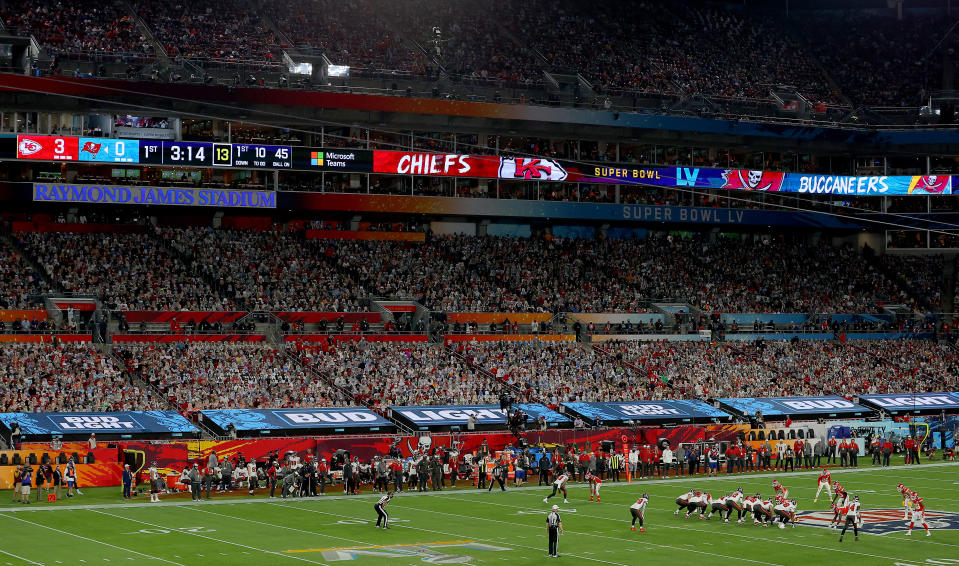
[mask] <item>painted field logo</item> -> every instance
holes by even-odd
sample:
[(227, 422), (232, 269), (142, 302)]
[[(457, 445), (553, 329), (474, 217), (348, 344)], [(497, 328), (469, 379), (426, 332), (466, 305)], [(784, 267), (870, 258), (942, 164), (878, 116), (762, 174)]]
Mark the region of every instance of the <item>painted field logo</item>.
[[(881, 535), (897, 532), (905, 532), (908, 528), (908, 521), (903, 519), (903, 509), (881, 509), (862, 511), (864, 525), (861, 530), (870, 534)], [(926, 511), (925, 515), (926, 521), (931, 529), (944, 529), (959, 530), (959, 513)], [(822, 528), (829, 528), (834, 512), (830, 511), (809, 511), (797, 513), (798, 524)], [(921, 525), (915, 527), (922, 531)]]
[(505, 547), (499, 547), (470, 540), (423, 543), (313, 549), (286, 550), (285, 553), (304, 553), (321, 552), (324, 560), (329, 562), (352, 561), (368, 557), (380, 560), (394, 558), (420, 561), (432, 564), (459, 564), (468, 563), (473, 560), (473, 556), (462, 554), (450, 554), (441, 550), (459, 548), (483, 552), (496, 552), (512, 550)]

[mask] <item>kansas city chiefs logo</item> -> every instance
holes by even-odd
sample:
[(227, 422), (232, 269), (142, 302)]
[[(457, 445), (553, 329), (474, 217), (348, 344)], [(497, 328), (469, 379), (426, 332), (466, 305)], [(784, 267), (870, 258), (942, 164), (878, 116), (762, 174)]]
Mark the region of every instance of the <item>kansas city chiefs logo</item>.
[[(908, 521), (903, 519), (903, 508), (897, 509), (875, 509), (862, 512), (863, 526), (860, 530), (875, 535), (884, 535), (908, 530)], [(926, 522), (931, 529), (938, 529), (959, 530), (959, 513), (925, 511)], [(799, 525), (823, 528), (829, 528), (834, 515), (832, 510), (826, 511), (806, 511), (797, 513), (797, 521)], [(921, 526), (915, 526), (921, 530)]]
[(567, 171), (558, 163), (552, 160), (540, 158), (502, 158), (499, 169), (499, 177), (506, 179), (528, 179), (548, 181), (561, 181), (566, 179)]
[(18, 151), (21, 156), (28, 156), (33, 155), (41, 151), (43, 147), (40, 143), (32, 139), (21, 139), (18, 145)]

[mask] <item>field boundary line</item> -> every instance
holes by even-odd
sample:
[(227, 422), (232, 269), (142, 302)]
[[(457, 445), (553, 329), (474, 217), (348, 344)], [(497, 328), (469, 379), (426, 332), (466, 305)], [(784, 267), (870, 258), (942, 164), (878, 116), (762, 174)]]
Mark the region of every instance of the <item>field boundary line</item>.
[[(180, 566), (186, 565), (167, 559), (151, 555), (120, 546), (105, 542), (45, 525), (41, 523), (37, 523), (13, 516), (9, 516), (9, 518), (36, 526), (66, 535), (70, 536), (126, 552), (132, 553), (143, 557)], [(4, 516), (2, 513), (0, 516)]]
[[(279, 552), (262, 549), (235, 542), (219, 539), (196, 533), (186, 531), (172, 530), (174, 532), (186, 535), (190, 535), (216, 542), (240, 547), (249, 550), (290, 558), (324, 566), (331, 566), (325, 563), (311, 560), (300, 557), (286, 554)], [(104, 512), (100, 510), (91, 510), (91, 512), (116, 518), (146, 525), (156, 528), (169, 528), (164, 526), (140, 520)]]

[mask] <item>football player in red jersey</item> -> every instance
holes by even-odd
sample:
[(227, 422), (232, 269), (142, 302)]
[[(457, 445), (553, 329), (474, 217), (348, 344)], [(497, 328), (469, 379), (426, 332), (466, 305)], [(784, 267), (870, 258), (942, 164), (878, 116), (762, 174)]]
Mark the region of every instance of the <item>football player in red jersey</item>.
[(595, 475), (590, 472), (587, 472), (585, 478), (589, 486), (590, 490), (590, 496), (589, 501), (593, 501), (593, 498), (595, 494), (597, 503), (601, 501), (600, 496), (600, 489), (602, 485), (602, 479)]
[(776, 497), (780, 497), (783, 499), (788, 499), (788, 489), (783, 486), (778, 480), (774, 479), (772, 483), (772, 487), (774, 488)]
[(902, 506), (904, 507), (904, 521), (909, 521), (911, 508), (912, 507), (910, 495), (910, 490), (904, 486), (905, 485), (901, 483), (897, 485), (897, 490), (903, 498)]
[(847, 494), (844, 488), (837, 481), (833, 483), (833, 490), (834, 494), (831, 501), (831, 505), (835, 505), (838, 500), (846, 498)]
[(835, 493), (831, 506), (834, 512), (834, 516), (830, 524), (833, 529), (837, 528), (844, 514), (843, 510), (848, 504), (848, 494), (838, 482), (834, 482), (833, 486)]
[(931, 536), (931, 532), (929, 526), (925, 521), (924, 514), (925, 509), (923, 499), (914, 492), (910, 494), (913, 507), (912, 510), (912, 517), (909, 526), (909, 530), (906, 535), (911, 535), (915, 523), (919, 523), (926, 529), (926, 536)]
[(831, 474), (825, 466), (819, 474), (818, 483), (818, 488), (817, 493), (814, 499), (814, 503), (818, 501), (818, 498), (824, 488), (827, 492), (831, 500), (832, 496), (831, 481)]

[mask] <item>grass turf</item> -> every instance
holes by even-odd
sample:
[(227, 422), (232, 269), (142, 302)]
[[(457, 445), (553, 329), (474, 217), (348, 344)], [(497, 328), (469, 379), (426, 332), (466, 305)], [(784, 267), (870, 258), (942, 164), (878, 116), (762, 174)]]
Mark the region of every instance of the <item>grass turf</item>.
[[(579, 483), (570, 485), (568, 505), (558, 496), (543, 504), (548, 488), (535, 486), (490, 493), (467, 487), (420, 495), (400, 493), (389, 506), (392, 529), (375, 529), (374, 495), (280, 500), (240, 495), (199, 503), (168, 498), (163, 504), (149, 504), (144, 496), (131, 503), (121, 501), (115, 488), (87, 489), (83, 496), (57, 503), (9, 504), (11, 492), (0, 493), (0, 518), (4, 526), (0, 565), (100, 564), (142, 562), (183, 565), (252, 562), (259, 564), (421, 564), (425, 563), (533, 564), (546, 560), (545, 516), (551, 503), (559, 503), (566, 532), (560, 539), (560, 561), (582, 564), (666, 565), (711, 559), (749, 565), (856, 565), (959, 564), (959, 530), (936, 528), (928, 539), (920, 529), (907, 538), (896, 486), (900, 481), (921, 494), (931, 515), (937, 512), (957, 514), (933, 519), (939, 526), (959, 528), (959, 468), (951, 464), (914, 466), (834, 472), (833, 478), (861, 497), (865, 510), (892, 509), (897, 520), (884, 523), (891, 532), (880, 535), (878, 524), (867, 523), (857, 543), (850, 534), (839, 544), (837, 531), (802, 525), (784, 530), (674, 516), (674, 497), (692, 487), (718, 495), (742, 486), (747, 493), (771, 494), (771, 478), (777, 476), (799, 502), (800, 511), (828, 511), (829, 501), (812, 502), (816, 481), (815, 472), (646, 481), (604, 485), (602, 502), (588, 502), (588, 489)], [(650, 494), (645, 533), (629, 531), (629, 505), (644, 491)]]

